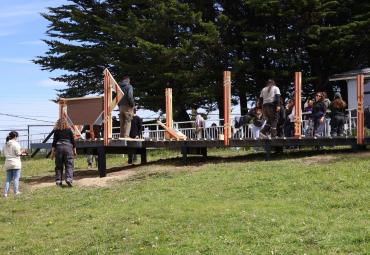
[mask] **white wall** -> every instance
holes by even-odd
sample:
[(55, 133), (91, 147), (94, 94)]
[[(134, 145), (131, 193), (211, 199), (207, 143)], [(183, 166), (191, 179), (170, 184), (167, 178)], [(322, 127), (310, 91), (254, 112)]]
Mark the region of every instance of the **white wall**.
[[(348, 109), (356, 109), (357, 107), (357, 80), (355, 79), (350, 79), (352, 80), (347, 80), (348, 92), (348, 99), (345, 98), (342, 99), (347, 102), (348, 106)], [(370, 94), (365, 94), (364, 97), (364, 106), (366, 106), (370, 105)], [(365, 80), (364, 88), (364, 92), (370, 92), (370, 82), (369, 80)]]
[(356, 79), (350, 79), (352, 80), (347, 80), (348, 92), (348, 99), (343, 98), (343, 100), (347, 102), (348, 108), (349, 109), (353, 109), (357, 108), (357, 83)]

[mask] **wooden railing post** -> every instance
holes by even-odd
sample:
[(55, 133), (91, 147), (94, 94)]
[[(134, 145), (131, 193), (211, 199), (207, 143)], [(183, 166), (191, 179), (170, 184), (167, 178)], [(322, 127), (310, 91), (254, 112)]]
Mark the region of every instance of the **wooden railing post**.
[(224, 143), (225, 147), (230, 145), (230, 140), (229, 142), (228, 138), (231, 138), (231, 72), (229, 71), (224, 71), (223, 74), (223, 78), (224, 98)]

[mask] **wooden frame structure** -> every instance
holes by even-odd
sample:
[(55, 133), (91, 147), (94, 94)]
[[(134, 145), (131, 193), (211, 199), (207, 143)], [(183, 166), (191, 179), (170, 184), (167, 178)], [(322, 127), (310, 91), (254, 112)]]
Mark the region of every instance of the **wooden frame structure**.
[(230, 143), (229, 138), (231, 138), (231, 72), (229, 71), (224, 71), (223, 74), (223, 80), (224, 100), (224, 146), (230, 146)]
[[(207, 147), (246, 147), (265, 146), (266, 150), (266, 160), (270, 160), (270, 154), (272, 149), (276, 146), (308, 146), (331, 145), (348, 145), (352, 146), (352, 151), (356, 153), (361, 145), (370, 145), (370, 137), (364, 137), (364, 117), (363, 106), (364, 84), (364, 78), (361, 74), (357, 78), (357, 114), (358, 120), (357, 131), (357, 137), (353, 136), (343, 137), (301, 137), (301, 124), (300, 120), (301, 116), (301, 72), (295, 73), (295, 103), (296, 109), (295, 116), (295, 137), (280, 138), (272, 139), (267, 137), (258, 139), (254, 138), (231, 138), (231, 79), (229, 71), (223, 72), (224, 112), (225, 119), (224, 124), (224, 139), (209, 139), (205, 138), (197, 139), (188, 139), (185, 137), (177, 137), (177, 139), (112, 139), (112, 122), (111, 114), (113, 110), (123, 96), (123, 93), (108, 70), (105, 68), (104, 90), (105, 94), (103, 110), (96, 123), (104, 124), (105, 134), (105, 139), (76, 139), (76, 146), (79, 153), (99, 155), (98, 166), (101, 178), (105, 176), (106, 166), (106, 153), (115, 154), (129, 153), (130, 154), (141, 154), (142, 163), (146, 163), (146, 148), (152, 147), (161, 148), (180, 148), (183, 155), (183, 164), (186, 165), (187, 154), (193, 154), (207, 156)], [(169, 134), (172, 130), (172, 90), (168, 89), (166, 92), (166, 125), (159, 122)], [(67, 111), (68, 101), (77, 100), (87, 100), (90, 98), (77, 98), (67, 99), (59, 98), (59, 116), (68, 118)], [(46, 143), (46, 139), (44, 143), (37, 144), (31, 144), (31, 148), (40, 148), (51, 149), (51, 143)], [(73, 126), (74, 134), (76, 138), (82, 138), (78, 128)], [(112, 89), (116, 89), (117, 97), (112, 100)]]
[[(104, 81), (104, 108), (103, 121), (102, 121), (104, 125), (104, 144), (105, 146), (109, 146), (109, 142), (112, 137), (112, 112), (124, 95), (124, 94), (117, 83), (112, 76), (107, 68), (103, 72), (105, 76)], [(113, 87), (116, 92), (116, 96), (114, 100), (112, 100), (112, 89)]]

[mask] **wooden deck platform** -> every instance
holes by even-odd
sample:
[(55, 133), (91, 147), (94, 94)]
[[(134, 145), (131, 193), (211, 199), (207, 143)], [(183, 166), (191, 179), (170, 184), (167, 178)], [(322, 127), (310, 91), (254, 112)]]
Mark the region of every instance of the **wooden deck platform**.
[[(106, 154), (141, 154), (141, 163), (144, 164), (147, 162), (146, 153), (146, 148), (181, 148), (181, 152), (183, 156), (183, 165), (187, 165), (187, 155), (202, 155), (207, 158), (207, 148), (216, 147), (265, 147), (266, 155), (266, 160), (270, 161), (270, 155), (272, 151), (281, 149), (285, 146), (322, 146), (345, 145), (351, 146), (354, 153), (358, 152), (360, 146), (370, 145), (370, 137), (364, 137), (364, 145), (357, 145), (357, 137), (353, 136), (345, 137), (312, 137), (266, 138), (229, 138), (230, 146), (224, 146), (224, 140), (214, 139), (125, 139), (110, 139), (109, 146), (104, 146), (104, 139), (80, 139), (75, 141), (78, 154), (98, 155), (98, 169), (100, 173), (100, 177), (106, 177)], [(31, 143), (31, 149), (51, 149), (52, 143)]]

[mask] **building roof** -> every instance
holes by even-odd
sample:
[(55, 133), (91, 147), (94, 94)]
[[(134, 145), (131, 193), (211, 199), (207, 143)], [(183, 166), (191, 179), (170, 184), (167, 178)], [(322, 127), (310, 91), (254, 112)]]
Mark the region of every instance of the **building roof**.
[(357, 75), (364, 75), (364, 77), (370, 77), (370, 67), (366, 68), (358, 69), (342, 73), (333, 75), (329, 78), (329, 81), (341, 80), (354, 79), (355, 79)]

